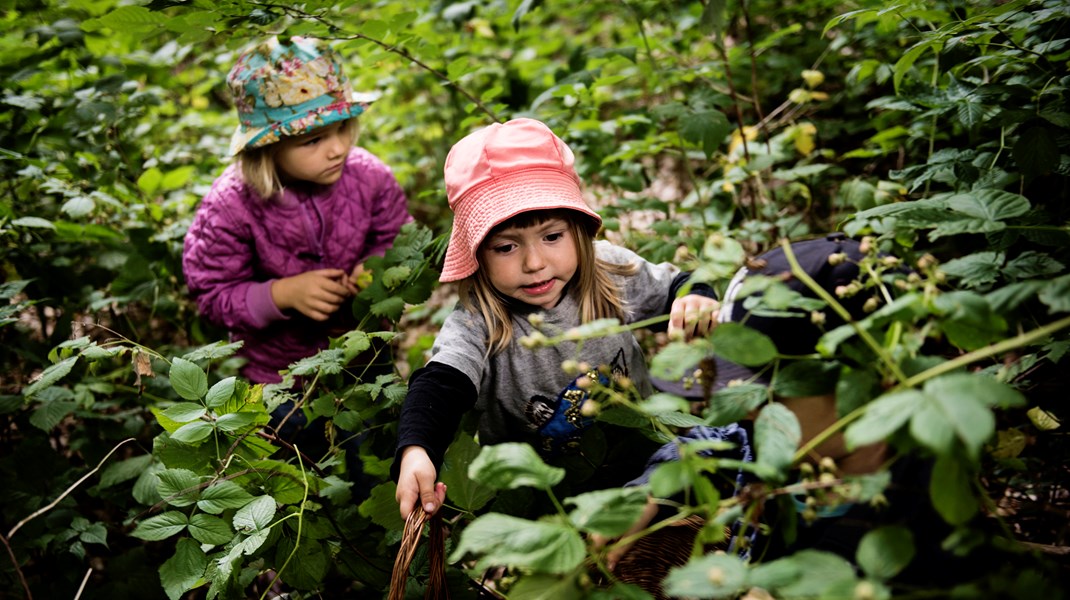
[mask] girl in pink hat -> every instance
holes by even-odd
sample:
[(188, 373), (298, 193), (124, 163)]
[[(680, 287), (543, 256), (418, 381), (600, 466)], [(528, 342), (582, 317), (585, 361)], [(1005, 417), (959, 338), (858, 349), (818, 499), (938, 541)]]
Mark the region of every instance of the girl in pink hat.
[[(485, 445), (516, 440), (530, 443), (551, 461), (573, 462), (588, 441), (598, 439), (599, 424), (580, 410), (588, 394), (584, 378), (627, 378), (644, 396), (652, 391), (642, 349), (631, 332), (535, 349), (522, 346), (519, 339), (539, 331), (564, 331), (597, 319), (614, 318), (626, 324), (669, 313), (669, 329), (703, 336), (715, 327), (717, 303), (708, 287), (694, 285), (691, 294), (676, 297), (688, 276), (670, 264), (651, 264), (630, 251), (594, 238), (602, 219), (584, 203), (571, 149), (540, 121), (518, 119), (481, 129), (458, 142), (447, 156), (444, 175), (450, 207), (454, 212), (453, 228), (440, 281), (460, 281), (461, 304), (446, 320), (434, 344), (428, 365), (413, 374), (401, 417), (394, 475), (398, 482), (396, 496), (403, 519), (418, 505), (432, 513), (444, 502), (445, 486), (437, 481), (438, 469), (463, 415), (474, 408), (478, 415), (479, 441)], [(584, 487), (621, 484), (639, 472), (650, 453), (635, 445), (576, 476)], [(590, 366), (580, 373), (564, 371), (564, 362)]]
[(372, 154), (354, 146), (363, 105), (356, 101), (337, 54), (321, 41), (297, 37), (281, 40), (273, 37), (241, 55), (227, 77), (240, 121), (229, 148), (235, 162), (218, 177), (201, 203), (184, 242), (183, 266), (187, 285), (205, 319), (229, 329), (233, 338), (245, 342), (239, 354), (247, 359), (241, 374), (255, 383), (281, 382), (280, 370), (328, 346), (328, 336), (355, 326), (350, 310), (340, 310), (355, 291), (354, 282), (366, 257), (385, 253), (404, 224), (411, 221), (404, 194), (389, 168)]

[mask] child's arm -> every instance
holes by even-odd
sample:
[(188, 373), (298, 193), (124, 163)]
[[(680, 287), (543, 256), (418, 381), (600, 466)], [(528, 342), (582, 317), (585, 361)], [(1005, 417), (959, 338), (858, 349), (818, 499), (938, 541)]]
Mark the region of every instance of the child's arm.
[(445, 486), (436, 482), (437, 474), (447, 448), (452, 441), (464, 413), (474, 406), (478, 391), (468, 376), (457, 369), (442, 363), (433, 361), (413, 374), (402, 410), (398, 430), (398, 441), (392, 473), (398, 483), (396, 498), (402, 518), (406, 518), (418, 499), (428, 512), (435, 512), (444, 500)]

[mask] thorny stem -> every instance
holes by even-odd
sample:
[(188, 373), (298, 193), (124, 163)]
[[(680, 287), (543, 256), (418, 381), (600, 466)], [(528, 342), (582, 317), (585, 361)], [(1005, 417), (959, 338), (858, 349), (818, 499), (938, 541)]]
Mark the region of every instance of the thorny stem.
[[(308, 477), (301, 459), (301, 453), (298, 451), (298, 463), (302, 473), (303, 491), (303, 498), (297, 513), (297, 534), (294, 542), (294, 546), (284, 562), (275, 573), (271, 581), (265, 588), (260, 597), (260, 600), (264, 600), (277, 580), (293, 558), (300, 546), (302, 534), (303, 522), (303, 515), (307, 504), (309, 488), (308, 481)], [(298, 449), (294, 446), (295, 451)]]
[(783, 238), (780, 243), (791, 266), (792, 274), (801, 281), (831, 307), (844, 321), (849, 323), (875, 354), (877, 354), (900, 383), (908, 379), (893, 358), (888, 354), (887, 350), (876, 341), (865, 328), (852, 318), (849, 312), (826, 290), (814, 281), (806, 271), (801, 268), (792, 250), (789, 241)]

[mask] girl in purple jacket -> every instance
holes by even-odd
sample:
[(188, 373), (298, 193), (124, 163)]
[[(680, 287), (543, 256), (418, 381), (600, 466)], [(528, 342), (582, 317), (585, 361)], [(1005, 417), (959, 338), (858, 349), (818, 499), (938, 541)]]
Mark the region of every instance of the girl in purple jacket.
[(372, 154), (354, 145), (358, 130), (357, 117), (365, 107), (356, 101), (337, 54), (319, 40), (295, 37), (269, 39), (241, 55), (227, 78), (240, 120), (229, 149), (235, 160), (215, 182), (203, 200), (185, 239), (183, 263), (187, 285), (203, 316), (231, 331), (232, 337), (245, 343), (239, 354), (249, 360), (240, 372), (253, 383), (281, 382), (279, 371), (327, 346), (329, 339), (356, 324), (344, 302), (356, 292), (355, 281), (367, 256), (383, 254), (410, 217), (405, 196), (389, 168)]

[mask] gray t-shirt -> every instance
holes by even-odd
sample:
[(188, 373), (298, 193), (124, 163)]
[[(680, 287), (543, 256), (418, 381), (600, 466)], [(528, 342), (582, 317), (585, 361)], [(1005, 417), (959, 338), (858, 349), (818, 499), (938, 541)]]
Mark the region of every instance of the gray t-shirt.
[[(479, 433), (481, 444), (491, 444), (512, 441), (526, 441), (545, 451), (577, 435), (591, 421), (580, 416), (579, 410), (586, 393), (576, 386), (576, 376), (564, 373), (561, 366), (566, 359), (584, 362), (593, 367), (609, 365), (615, 375), (626, 375), (644, 397), (652, 392), (643, 352), (635, 338), (630, 332), (588, 340), (532, 349), (521, 346), (518, 339), (536, 331), (527, 318), (532, 313), (543, 312), (543, 324), (539, 329), (549, 335), (581, 325), (577, 302), (567, 293), (557, 306), (549, 310), (537, 308), (513, 313), (514, 338), (506, 349), (487, 358), (487, 326), (481, 315), (459, 306), (447, 318), (432, 348), (431, 362), (439, 362), (457, 369), (469, 377), (479, 392), (475, 410), (480, 412)], [(594, 244), (597, 257), (612, 264), (636, 264), (639, 270), (632, 276), (611, 276), (622, 293), (628, 323), (664, 314), (672, 282), (680, 270), (668, 263), (652, 264), (629, 250), (599, 240)]]

